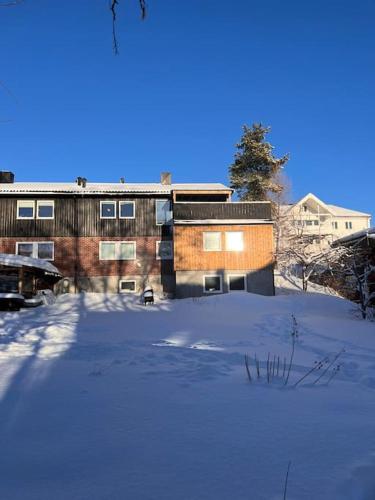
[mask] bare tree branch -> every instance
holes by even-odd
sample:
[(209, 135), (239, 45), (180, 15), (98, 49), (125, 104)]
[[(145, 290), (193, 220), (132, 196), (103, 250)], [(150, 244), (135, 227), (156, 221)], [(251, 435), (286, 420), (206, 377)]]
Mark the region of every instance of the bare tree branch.
[[(117, 8), (119, 4), (119, 0), (110, 0), (110, 9), (112, 16), (112, 29), (113, 49), (116, 56), (119, 52), (118, 47), (117, 35), (116, 30), (117, 12)], [(146, 16), (147, 12), (146, 0), (138, 0), (141, 13), (141, 19), (144, 20)]]

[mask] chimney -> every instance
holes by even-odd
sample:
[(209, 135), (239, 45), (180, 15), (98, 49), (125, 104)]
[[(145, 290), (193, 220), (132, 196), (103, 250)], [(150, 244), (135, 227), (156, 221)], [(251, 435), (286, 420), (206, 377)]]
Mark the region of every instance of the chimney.
[(123, 184), (125, 183), (125, 181), (124, 177), (121, 177), (120, 179), (120, 183)]
[(82, 188), (86, 188), (87, 180), (86, 178), (82, 178), (81, 180), (81, 184)]
[(13, 172), (7, 171), (0, 171), (0, 182), (1, 184), (6, 183), (14, 183), (14, 179), (15, 177)]
[(171, 185), (171, 173), (169, 172), (162, 172), (161, 175), (161, 184), (164, 185)]
[(76, 180), (77, 185), (80, 186), (81, 186), (82, 182), (82, 177), (77, 177)]

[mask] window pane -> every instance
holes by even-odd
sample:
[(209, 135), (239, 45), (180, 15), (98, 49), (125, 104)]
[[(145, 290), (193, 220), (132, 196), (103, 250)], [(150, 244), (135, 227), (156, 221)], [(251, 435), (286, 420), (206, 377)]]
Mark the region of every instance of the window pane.
[(219, 232), (204, 232), (203, 235), (203, 240), (204, 250), (209, 251), (220, 251), (221, 249), (221, 233)]
[(136, 286), (135, 281), (121, 281), (120, 284), (120, 291), (125, 292), (135, 292), (136, 290)]
[(159, 241), (161, 242), (157, 242), (157, 257), (162, 260), (167, 259), (173, 259), (172, 242), (170, 241)]
[(206, 292), (210, 292), (221, 291), (221, 280), (220, 276), (206, 276), (204, 279), (204, 288)]
[(38, 243), (38, 258), (40, 259), (53, 260), (53, 243)]
[(53, 218), (54, 212), (53, 214), (54, 210), (53, 203), (49, 203), (41, 204), (38, 203), (38, 215), (36, 215), (40, 218)]
[(115, 218), (115, 203), (113, 202), (105, 202), (101, 204), (101, 217), (104, 218)]
[(115, 243), (101, 243), (101, 247), (100, 249), (101, 255), (101, 259), (104, 260), (114, 260), (116, 256), (115, 251), (116, 247)]
[(241, 232), (227, 232), (226, 235), (226, 250), (231, 251), (242, 251), (243, 249), (243, 233)]
[(229, 279), (229, 287), (231, 291), (236, 291), (245, 290), (245, 277), (243, 276), (230, 276)]
[(119, 259), (122, 260), (131, 260), (135, 259), (135, 243), (133, 242), (123, 242), (120, 244)]
[(156, 200), (156, 223), (159, 224), (166, 224), (170, 223), (172, 219), (172, 215), (171, 211), (170, 202), (169, 200)]
[(123, 218), (133, 218), (134, 216), (134, 204), (131, 202), (121, 202), (120, 205), (120, 217)]
[(33, 244), (31, 243), (19, 243), (18, 246), (18, 255), (20, 255), (28, 257), (33, 257)]
[(34, 202), (22, 202), (18, 204), (18, 217), (21, 218), (33, 218), (34, 216)]

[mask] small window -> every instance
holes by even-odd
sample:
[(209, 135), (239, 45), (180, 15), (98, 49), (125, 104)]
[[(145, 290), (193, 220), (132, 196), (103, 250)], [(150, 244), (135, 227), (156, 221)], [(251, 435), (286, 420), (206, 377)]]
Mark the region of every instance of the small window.
[(116, 202), (112, 201), (101, 201), (100, 204), (100, 218), (105, 219), (115, 219), (116, 217)]
[(33, 257), (33, 243), (17, 243), (17, 246), (16, 253), (21, 256), (29, 257)]
[(168, 260), (173, 258), (173, 245), (172, 241), (157, 241), (156, 244), (156, 258), (159, 260)]
[(313, 225), (313, 221), (309, 220), (306, 220), (305, 223), (306, 226), (312, 226)]
[(242, 251), (244, 247), (243, 240), (243, 232), (226, 232), (226, 250), (229, 251)]
[(171, 205), (170, 200), (156, 200), (156, 225), (170, 224), (172, 221), (172, 216)]
[(136, 242), (132, 241), (128, 242), (120, 242), (119, 247), (119, 251), (118, 260), (134, 260), (136, 257)]
[(203, 247), (204, 251), (220, 251), (221, 249), (221, 233), (219, 232), (213, 232), (209, 231), (211, 232), (203, 232)]
[(116, 243), (114, 242), (100, 242), (100, 254), (99, 256), (100, 260), (115, 260), (116, 258)]
[(40, 219), (53, 219), (54, 217), (54, 201), (50, 201), (38, 200), (37, 203), (37, 218)]
[(120, 280), (119, 283), (119, 292), (122, 293), (136, 293), (136, 281), (134, 280)]
[(319, 221), (318, 220), (314, 220), (314, 225), (317, 226), (319, 225)]
[(132, 201), (120, 201), (119, 204), (119, 218), (122, 219), (133, 219), (135, 216), (135, 203)]
[(352, 229), (352, 223), (350, 220), (349, 222), (345, 222), (345, 225), (346, 229)]
[(245, 291), (246, 289), (246, 276), (244, 275), (229, 275), (228, 278), (229, 291)]
[(222, 292), (222, 277), (219, 275), (211, 275), (209, 276), (204, 276), (204, 284), (203, 282), (204, 293), (218, 293)]
[(46, 260), (50, 260), (50, 261), (54, 260), (54, 242), (16, 242), (16, 254), (28, 257), (36, 258)]
[(34, 219), (34, 214), (35, 202), (33, 201), (27, 200), (23, 200), (21, 201), (17, 201), (17, 218), (20, 219)]
[(337, 231), (338, 227), (338, 222), (334, 221), (336, 222), (332, 222), (332, 226), (334, 230), (335, 228)]

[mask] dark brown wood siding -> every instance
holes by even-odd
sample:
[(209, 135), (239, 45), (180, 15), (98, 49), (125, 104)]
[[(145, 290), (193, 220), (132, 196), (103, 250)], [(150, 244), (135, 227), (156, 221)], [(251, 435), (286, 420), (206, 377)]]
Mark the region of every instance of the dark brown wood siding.
[(217, 220), (224, 219), (271, 219), (271, 204), (268, 202), (226, 202), (222, 203), (218, 202), (208, 203), (180, 203), (176, 202), (173, 207), (174, 217), (175, 220), (196, 220), (213, 219)]
[[(0, 237), (34, 237), (73, 236), (88, 237), (167, 236), (170, 228), (156, 225), (155, 204), (156, 197), (125, 197), (103, 196), (97, 197), (45, 196), (24, 196), (0, 197)], [(45, 220), (41, 219), (25, 220), (17, 219), (17, 200), (27, 200), (39, 200), (43, 199), (54, 200), (55, 204), (55, 215), (53, 220)], [(117, 214), (117, 219), (100, 219), (100, 200), (135, 201), (135, 219), (119, 219)], [(166, 199), (165, 195), (158, 199)]]

